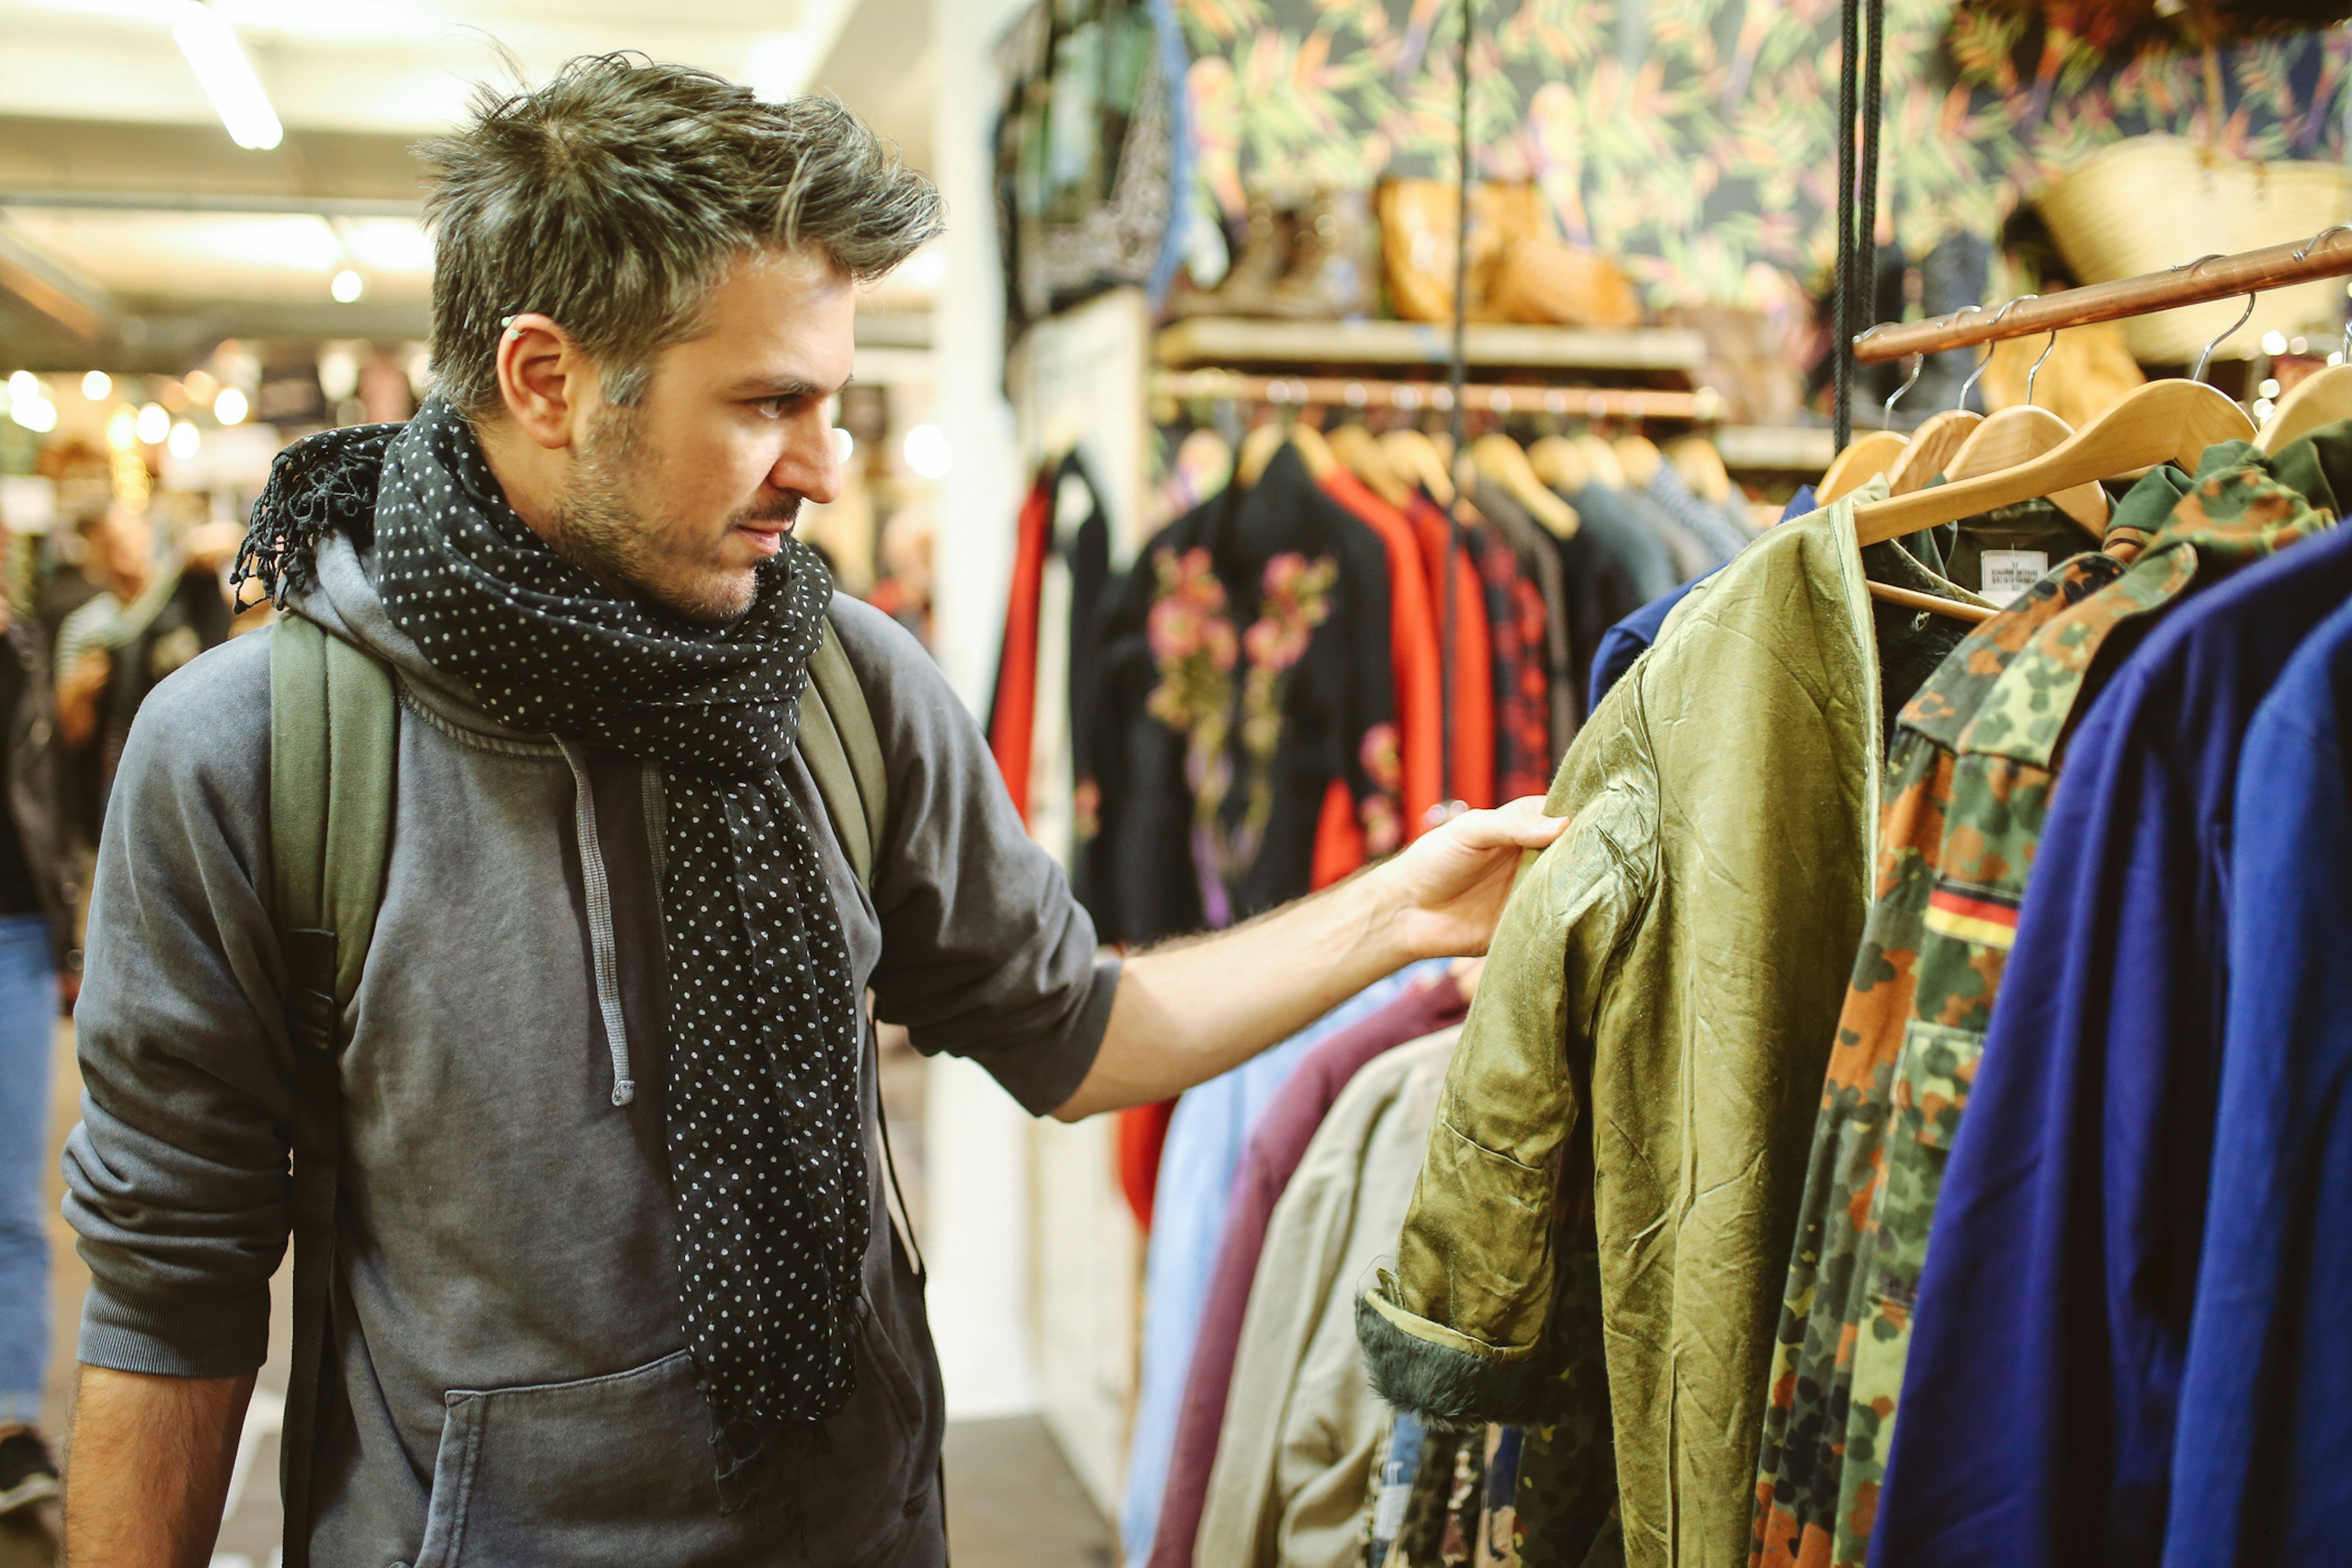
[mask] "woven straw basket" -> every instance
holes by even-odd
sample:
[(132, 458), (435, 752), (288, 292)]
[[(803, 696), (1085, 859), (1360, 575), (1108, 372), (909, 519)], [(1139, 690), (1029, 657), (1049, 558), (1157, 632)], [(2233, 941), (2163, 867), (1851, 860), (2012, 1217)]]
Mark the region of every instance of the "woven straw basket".
[[(2105, 282), (2189, 263), (2210, 252), (2236, 253), (2305, 237), (2352, 216), (2352, 182), (2341, 165), (2309, 162), (2257, 163), (2221, 158), (2180, 137), (2153, 135), (2128, 139), (2093, 155), (2045, 190), (2037, 201), (2063, 255), (2082, 284)], [(2251, 319), (2214, 352), (2217, 358), (2252, 356), (2266, 331), (2333, 340), (2345, 316), (2347, 296), (2341, 280), (2324, 280), (2262, 293)], [(2143, 363), (2192, 363), (2206, 342), (2231, 324), (2245, 306), (2242, 297), (2131, 319), (2127, 325), (2131, 354)]]

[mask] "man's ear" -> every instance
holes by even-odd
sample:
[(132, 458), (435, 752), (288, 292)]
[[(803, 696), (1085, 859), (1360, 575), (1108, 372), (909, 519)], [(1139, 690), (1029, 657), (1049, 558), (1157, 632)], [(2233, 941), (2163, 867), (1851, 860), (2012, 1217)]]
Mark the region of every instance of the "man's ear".
[(506, 413), (522, 433), (536, 445), (551, 450), (570, 448), (583, 434), (590, 413), (591, 387), (595, 372), (583, 350), (550, 316), (527, 311), (509, 319), (500, 331), (496, 359), (499, 385)]

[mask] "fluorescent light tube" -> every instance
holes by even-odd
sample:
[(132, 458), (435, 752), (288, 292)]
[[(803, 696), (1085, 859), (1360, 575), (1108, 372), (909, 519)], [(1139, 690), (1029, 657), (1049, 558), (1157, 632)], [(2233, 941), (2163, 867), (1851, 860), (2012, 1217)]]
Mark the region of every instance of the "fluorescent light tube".
[(275, 149), (282, 141), (282, 126), (231, 25), (200, 0), (189, 0), (173, 26), (173, 36), (201, 85), (233, 140), (242, 147), (256, 150)]

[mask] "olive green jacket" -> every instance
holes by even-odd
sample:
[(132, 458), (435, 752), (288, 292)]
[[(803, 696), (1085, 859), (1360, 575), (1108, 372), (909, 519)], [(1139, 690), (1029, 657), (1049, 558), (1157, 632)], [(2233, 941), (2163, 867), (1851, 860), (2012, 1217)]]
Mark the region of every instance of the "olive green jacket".
[[(1968, 627), (1957, 620), (1875, 608), (1844, 501), (1770, 531), (1691, 598), (1596, 713), (1562, 764), (1546, 807), (1574, 826), (1519, 876), (1449, 1073), (1395, 1262), (1359, 1307), (1359, 1328), (1376, 1387), (1438, 1424), (1541, 1417), (1558, 1390), (1595, 1381), (1560, 1378), (1553, 1283), (1563, 1226), (1581, 1215), (1583, 1194), (1562, 1178), (1579, 1121), (1589, 1110), (1606, 1373), (1628, 1564), (1745, 1564), (1754, 1474), (1775, 1323), (1826, 1060), (1867, 908), (1885, 719), (1879, 657), (1916, 680)], [(1873, 574), (1902, 585), (1981, 604), (1892, 546), (1870, 552)]]

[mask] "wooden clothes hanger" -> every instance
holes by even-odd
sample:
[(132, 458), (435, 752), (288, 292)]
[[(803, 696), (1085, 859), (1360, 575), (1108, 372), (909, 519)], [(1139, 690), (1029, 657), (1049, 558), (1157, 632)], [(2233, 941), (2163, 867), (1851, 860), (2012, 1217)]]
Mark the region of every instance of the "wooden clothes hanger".
[(1469, 455), (1478, 474), (1502, 489), (1553, 534), (1563, 539), (1573, 538), (1580, 521), (1573, 508), (1544, 485), (1532, 467), (1525, 451), (1508, 437), (1498, 432), (1481, 437), (1472, 444)]
[(1872, 479), (1888, 472), (1906, 448), (1907, 438), (1892, 431), (1867, 432), (1837, 455), (1816, 486), (1816, 498), (1825, 505), (1854, 491)]
[(1645, 489), (1664, 465), (1665, 459), (1659, 448), (1645, 437), (1636, 431), (1620, 436), (1611, 446), (1632, 487)]
[(1411, 497), (1412, 486), (1402, 477), (1377, 438), (1362, 424), (1349, 423), (1330, 431), (1326, 438), (1334, 458), (1391, 506), (1402, 508)]
[(1545, 483), (1556, 490), (1569, 494), (1580, 494), (1592, 483), (1591, 469), (1573, 442), (1558, 433), (1540, 437), (1528, 451), (1531, 468)]
[(1589, 430), (1571, 438), (1571, 444), (1584, 461), (1591, 475), (1591, 481), (1614, 490), (1626, 490), (1633, 488), (1623, 463), (1611, 445)]
[(1965, 480), (1864, 504), (1854, 512), (1858, 538), (1864, 546), (2002, 507), (2169, 461), (2193, 472), (2205, 448), (2219, 441), (2250, 438), (2255, 430), (2243, 408), (2202, 382), (2174, 379), (2154, 382), (2138, 389), (2053, 449), (2018, 466)]
[(2260, 430), (2255, 444), (2265, 455), (2274, 455), (2287, 445), (2323, 426), (2352, 417), (2352, 318), (2347, 318), (2340, 363), (2326, 366), (2285, 394)]
[(1430, 437), (1416, 429), (1402, 427), (1386, 433), (1378, 438), (1383, 451), (1401, 476), (1423, 488), (1441, 505), (1451, 505), (1456, 493), (1444, 459)]
[(1925, 354), (1916, 356), (1913, 373), (1882, 405), (1882, 430), (1853, 439), (1834, 458), (1816, 488), (1816, 499), (1824, 505), (1851, 493), (1872, 479), (1888, 474), (1908, 447), (1909, 439), (1890, 430), (1893, 407), (1918, 380), (1924, 370)]
[(1970, 409), (1943, 410), (1930, 416), (1914, 432), (1902, 456), (1888, 472), (1890, 494), (1902, 495), (1920, 489), (1942, 475), (1974, 429), (1984, 423), (1984, 416)]
[(1686, 485), (1704, 499), (1718, 506), (1732, 500), (1736, 489), (1717, 448), (1705, 437), (1693, 435), (1683, 437), (1670, 446), (1667, 456)]
[(2207, 447), (2220, 441), (2251, 439), (2255, 428), (2242, 406), (2200, 380), (2213, 350), (2250, 317), (2256, 296), (2249, 292), (2247, 310), (2235, 323), (2205, 346), (2189, 380), (2162, 380), (2143, 385), (2053, 448), (2014, 467), (1906, 495), (1864, 504), (1854, 512), (1858, 538), (1864, 546), (1986, 511), (2169, 461), (2193, 473)]
[[(2072, 426), (2053, 412), (2033, 404), (2034, 385), (2040, 370), (2057, 344), (2056, 330), (2026, 374), (2026, 404), (1996, 411), (1978, 424), (1941, 471), (1948, 481), (1957, 482), (2015, 466), (2058, 447), (2074, 433)], [(2048, 499), (2066, 515), (2095, 538), (2103, 538), (2109, 510), (2105, 493), (2095, 483), (2069, 489)]]

